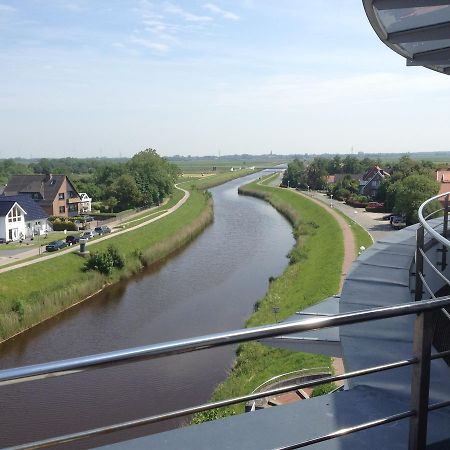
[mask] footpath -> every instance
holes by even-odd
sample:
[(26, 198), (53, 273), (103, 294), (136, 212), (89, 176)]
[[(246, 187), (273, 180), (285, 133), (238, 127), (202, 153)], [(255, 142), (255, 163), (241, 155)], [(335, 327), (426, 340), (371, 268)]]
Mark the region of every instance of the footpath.
[[(6, 272), (12, 270), (58, 257), (68, 253), (79, 251), (79, 245), (74, 245), (66, 249), (55, 252), (50, 254), (44, 253), (45, 256), (39, 258), (31, 259), (40, 255), (41, 248), (35, 248), (14, 255), (14, 261), (21, 260), (26, 260), (28, 261), (18, 262), (7, 267), (0, 267), (0, 273)], [(174, 186), (185, 193), (179, 202), (158, 216), (140, 223), (132, 227), (122, 230), (115, 230), (110, 234), (97, 238), (93, 242), (93, 244), (109, 239), (115, 238), (117, 236), (132, 231), (161, 219), (172, 213), (182, 206), (188, 199), (190, 195), (188, 191), (178, 186)], [(0, 262), (0, 266), (12, 263), (11, 258), (3, 258)], [(113, 222), (108, 225), (112, 228), (120, 224), (120, 222)], [(142, 211), (134, 215), (130, 215), (127, 219), (133, 218), (135, 216), (142, 215)]]

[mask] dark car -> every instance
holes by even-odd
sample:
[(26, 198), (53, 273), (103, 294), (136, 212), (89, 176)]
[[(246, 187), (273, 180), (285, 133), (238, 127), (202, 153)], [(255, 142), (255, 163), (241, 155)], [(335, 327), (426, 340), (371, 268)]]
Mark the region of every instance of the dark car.
[(99, 227), (95, 227), (94, 231), (98, 234), (100, 235), (104, 234), (111, 233), (111, 229), (107, 226), (97, 226)]
[(65, 240), (68, 245), (74, 245), (79, 243), (80, 238), (77, 236), (74, 235), (70, 235), (66, 237), (66, 240)]
[(68, 246), (68, 245), (65, 241), (61, 240), (57, 240), (57, 241), (50, 242), (47, 246), (46, 244), (46, 251), (49, 252), (55, 251), (59, 250)]

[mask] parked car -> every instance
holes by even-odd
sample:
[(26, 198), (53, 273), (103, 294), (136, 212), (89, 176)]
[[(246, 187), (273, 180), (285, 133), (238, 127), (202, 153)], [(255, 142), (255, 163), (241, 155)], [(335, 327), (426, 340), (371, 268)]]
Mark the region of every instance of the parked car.
[(391, 224), (392, 228), (396, 229), (400, 229), (406, 227), (406, 221), (405, 217), (396, 215), (398, 216), (392, 216), (391, 220)]
[(366, 211), (371, 212), (382, 212), (384, 209), (384, 203), (374, 202), (369, 202), (366, 207)]
[(91, 231), (85, 231), (80, 237), (80, 239), (91, 239), (97, 235), (98, 234), (94, 231), (90, 230)]
[(74, 235), (70, 235), (66, 237), (66, 243), (69, 245), (74, 245), (79, 243), (79, 237)]
[(46, 245), (46, 251), (49, 252), (55, 251), (59, 250), (68, 246), (68, 245), (65, 241), (61, 240), (57, 240), (57, 241), (50, 242), (50, 243)]
[(100, 235), (104, 234), (111, 233), (111, 229), (108, 226), (104, 225), (102, 226), (95, 227), (94, 231), (98, 234)]
[(7, 240), (4, 238), (0, 238), (0, 244), (7, 243)]
[(91, 222), (95, 220), (94, 217), (90, 216), (86, 215), (88, 216), (83, 216), (84, 221), (87, 222)]

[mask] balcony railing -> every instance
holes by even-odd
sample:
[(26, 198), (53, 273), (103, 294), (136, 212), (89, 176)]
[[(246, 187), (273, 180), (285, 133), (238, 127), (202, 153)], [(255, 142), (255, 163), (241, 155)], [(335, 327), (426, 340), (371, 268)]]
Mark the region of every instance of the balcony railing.
[(428, 405), (430, 360), (450, 356), (450, 350), (431, 355), (432, 328), (431, 323), (434, 311), (450, 306), (450, 297), (403, 304), (323, 317), (316, 317), (296, 321), (220, 333), (100, 354), (5, 370), (0, 371), (0, 386), (44, 378), (68, 375), (96, 368), (132, 362), (145, 359), (152, 359), (265, 338), (319, 329), (416, 314), (412, 357), (407, 359), (305, 382), (266, 391), (200, 405), (117, 424), (16, 446), (14, 450), (48, 447), (59, 443), (63, 443), (188, 415), (220, 407), (227, 406), (322, 384), (361, 376), (411, 365), (413, 369), (411, 384), (411, 409), (404, 412), (330, 433), (304, 442), (294, 443), (290, 446), (279, 448), (288, 449), (299, 448), (384, 424), (410, 418), (410, 449), (423, 449), (426, 441), (427, 419), (428, 411), (439, 409), (450, 405), (450, 401)]
[[(409, 418), (409, 450), (423, 449), (426, 445), (428, 412), (450, 406), (450, 400), (429, 404), (430, 374), (431, 361), (440, 358), (450, 358), (450, 349), (432, 354), (433, 326), (435, 314), (450, 307), (450, 296), (436, 298), (425, 280), (423, 266), (426, 261), (450, 286), (450, 282), (432, 263), (425, 253), (424, 236), (425, 229), (429, 236), (427, 244), (438, 242), (448, 249), (450, 242), (446, 239), (448, 223), (448, 194), (447, 194), (442, 225), (443, 233), (439, 234), (422, 214), (424, 206), (438, 197), (429, 200), (419, 209), (420, 226), (417, 232), (416, 271), (416, 302), (369, 309), (342, 314), (309, 317), (301, 320), (243, 329), (105, 353), (10, 369), (0, 371), (0, 386), (40, 379), (69, 375), (89, 370), (148, 359), (153, 359), (228, 345), (289, 334), (410, 315), (416, 315), (414, 326), (412, 352), (409, 358), (345, 373), (338, 375), (326, 376), (320, 379), (305, 381), (229, 399), (207, 403), (152, 416), (16, 446), (12, 449), (22, 449), (41, 448), (64, 443), (189, 415), (208, 410), (246, 402), (266, 397), (337, 381), (344, 380), (412, 365), (410, 404), (410, 409), (393, 415), (387, 416), (342, 429), (301, 442), (294, 442), (290, 445), (278, 448), (283, 450), (300, 448), (337, 438), (371, 428)], [(422, 300), (422, 292), (424, 287), (432, 299)], [(441, 268), (445, 266), (447, 260), (442, 259)], [(447, 254), (442, 251), (442, 258)]]

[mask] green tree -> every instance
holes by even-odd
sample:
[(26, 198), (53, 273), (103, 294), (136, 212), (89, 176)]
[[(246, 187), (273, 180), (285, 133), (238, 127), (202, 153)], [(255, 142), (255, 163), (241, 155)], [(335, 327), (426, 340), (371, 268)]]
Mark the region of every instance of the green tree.
[(115, 198), (117, 202), (116, 206), (121, 210), (123, 210), (139, 206), (143, 203), (143, 200), (141, 192), (135, 181), (134, 177), (130, 174), (123, 174), (116, 179), (112, 184), (108, 192), (109, 198)]
[(169, 163), (165, 158), (161, 158), (154, 149), (146, 149), (133, 156), (126, 164), (128, 172), (133, 176), (142, 196), (142, 201), (144, 205), (158, 204), (168, 195), (172, 192), (174, 184), (181, 172), (179, 168), (173, 164)]
[(288, 185), (293, 188), (300, 187), (306, 187), (306, 171), (304, 163), (296, 158), (292, 162), (288, 164), (288, 167), (283, 176), (282, 183), (287, 186)]
[(307, 183), (311, 189), (318, 190), (326, 188), (326, 181), (325, 179), (327, 175), (326, 166), (326, 161), (322, 158), (315, 158), (312, 163), (308, 166), (307, 171)]
[(417, 212), (421, 204), (426, 200), (439, 192), (439, 185), (436, 181), (425, 175), (413, 174), (395, 183), (395, 199), (394, 212), (396, 213), (405, 215), (408, 224), (416, 223), (418, 220)]

